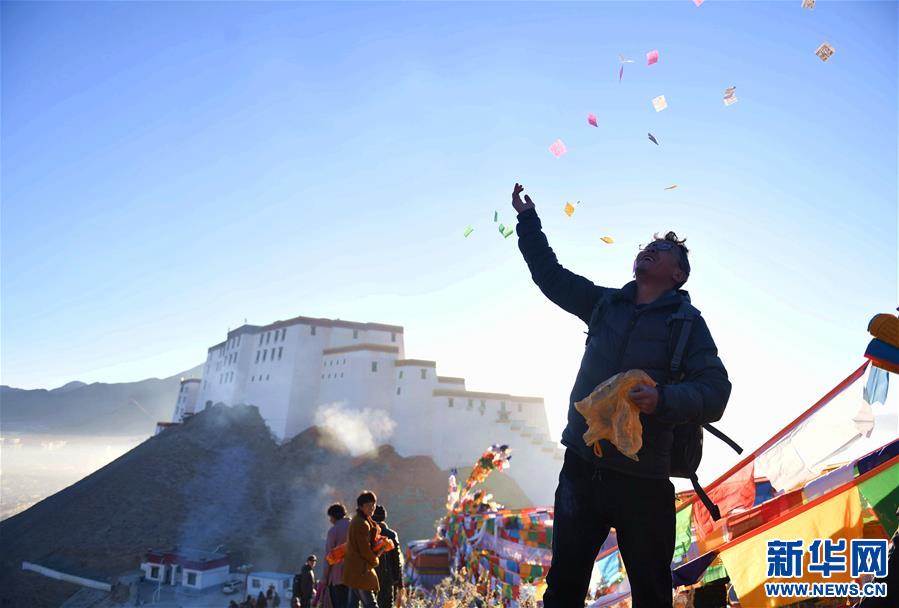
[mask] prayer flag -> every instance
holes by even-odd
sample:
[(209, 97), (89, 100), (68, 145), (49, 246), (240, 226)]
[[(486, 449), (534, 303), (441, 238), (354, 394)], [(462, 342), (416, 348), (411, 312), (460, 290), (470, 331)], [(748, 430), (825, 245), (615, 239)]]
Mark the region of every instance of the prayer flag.
[(865, 403), (859, 394), (856, 378), (816, 411), (756, 458), (756, 473), (760, 476), (766, 476), (777, 491), (794, 489), (819, 476), (826, 466), (832, 463), (838, 455), (863, 436), (868, 435), (873, 429), (873, 413), (869, 404)]
[[(750, 460), (745, 466), (733, 474), (722, 483), (707, 491), (708, 496), (718, 507), (723, 518), (737, 508), (751, 508), (755, 499), (754, 463)], [(710, 513), (701, 502), (697, 501), (693, 506), (693, 523), (697, 538), (702, 539), (710, 535), (714, 528), (714, 521)]]
[(809, 572), (806, 566), (798, 577), (780, 579), (769, 577), (769, 563), (768, 540), (802, 541), (802, 557), (806, 564), (811, 556), (807, 550), (815, 539), (846, 539), (848, 557), (849, 540), (862, 538), (862, 515), (858, 488), (851, 487), (846, 490), (764, 531), (747, 536), (721, 552), (721, 558), (743, 606), (764, 607), (780, 606), (797, 602), (798, 597), (768, 597), (765, 592), (764, 582), (850, 582), (852, 579), (848, 567), (846, 572), (831, 572), (829, 578), (824, 579), (819, 572)]
[(891, 534), (899, 528), (899, 518), (896, 513), (896, 509), (899, 504), (899, 459), (895, 464), (873, 477), (861, 482), (858, 487), (861, 494), (869, 503), (877, 516), (881, 524), (888, 534)]

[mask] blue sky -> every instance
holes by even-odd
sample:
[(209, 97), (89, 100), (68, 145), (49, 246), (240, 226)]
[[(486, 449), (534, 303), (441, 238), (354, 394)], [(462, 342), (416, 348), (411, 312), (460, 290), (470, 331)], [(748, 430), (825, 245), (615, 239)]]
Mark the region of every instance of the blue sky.
[[(547, 302), (531, 281), (514, 239), (499, 236), (491, 218), (515, 223), (509, 195), (516, 180), (527, 186), (562, 264), (602, 285), (627, 283), (638, 243), (667, 228), (688, 237), (694, 273), (686, 287), (708, 321), (736, 388), (722, 425), (751, 447), (861, 364), (869, 317), (897, 306), (897, 2), (820, 2), (812, 12), (790, 2), (679, 1), (648, 3), (30, 3), (2, 3), (2, 384), (51, 388), (72, 380), (114, 382), (166, 376), (196, 365), (229, 328), (303, 315), (398, 324), (405, 326), (407, 356), (438, 360), (438, 373), (467, 377), (469, 388), (545, 396), (559, 424), (584, 345), (581, 323)], [(814, 55), (825, 40), (837, 50), (826, 64)], [(558, 160), (546, 148), (561, 137), (569, 152)], [(635, 60), (618, 83), (618, 53)], [(665, 94), (669, 109), (655, 113), (650, 99)], [(726, 108), (721, 97), (735, 85), (738, 103)], [(565, 201), (582, 201), (572, 219), (562, 213)], [(645, 53), (659, 49), (660, 62), (647, 67)], [(596, 113), (600, 127), (587, 126), (586, 113)]]

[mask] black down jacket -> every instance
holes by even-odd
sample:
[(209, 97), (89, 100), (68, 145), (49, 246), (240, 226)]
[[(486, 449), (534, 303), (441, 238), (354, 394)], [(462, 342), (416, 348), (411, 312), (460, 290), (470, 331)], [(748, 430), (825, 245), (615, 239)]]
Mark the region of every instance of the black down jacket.
[[(588, 325), (588, 338), (578, 374), (570, 396), (567, 425), (561, 443), (595, 465), (642, 477), (667, 478), (670, 472), (670, 457), (674, 425), (687, 422), (708, 423), (721, 419), (730, 395), (731, 385), (706, 323), (700, 317), (694, 322), (684, 354), (682, 368), (684, 375), (681, 383), (671, 383), (670, 371), (673, 337), (669, 319), (690, 296), (683, 290), (674, 290), (643, 306), (635, 306), (636, 282), (632, 281), (620, 289), (601, 287), (561, 266), (542, 231), (541, 223), (534, 208), (518, 214), (519, 246), (535, 283), (550, 300)], [(617, 373), (632, 369), (642, 369), (659, 384), (660, 400), (653, 415), (640, 414), (643, 431), (643, 444), (636, 462), (623, 455), (607, 440), (600, 440), (603, 458), (597, 458), (582, 438), (587, 429), (585, 418), (574, 408), (574, 403), (586, 397), (600, 384)], [(602, 298), (604, 303), (591, 327), (591, 313)]]

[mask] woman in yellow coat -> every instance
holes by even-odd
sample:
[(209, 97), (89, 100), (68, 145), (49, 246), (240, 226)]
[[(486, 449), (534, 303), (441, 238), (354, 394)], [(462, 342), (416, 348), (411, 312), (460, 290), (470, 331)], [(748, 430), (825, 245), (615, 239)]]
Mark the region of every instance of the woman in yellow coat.
[(371, 519), (378, 499), (373, 492), (365, 491), (357, 498), (357, 511), (349, 526), (343, 572), (343, 582), (349, 589), (348, 608), (356, 608), (361, 601), (362, 608), (377, 608), (376, 594), (379, 590), (379, 582), (375, 569), (379, 563), (379, 555), (372, 550), (373, 542), (379, 531), (379, 526)]

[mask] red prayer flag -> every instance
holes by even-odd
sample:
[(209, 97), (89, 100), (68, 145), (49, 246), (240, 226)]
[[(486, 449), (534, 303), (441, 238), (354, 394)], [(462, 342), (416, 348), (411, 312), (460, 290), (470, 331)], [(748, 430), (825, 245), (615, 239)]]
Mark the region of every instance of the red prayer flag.
[[(755, 499), (754, 462), (751, 460), (741, 469), (736, 472), (720, 484), (707, 492), (708, 496), (719, 508), (723, 521), (725, 516), (737, 508), (751, 508)], [(703, 539), (715, 529), (715, 523), (710, 513), (701, 502), (697, 501), (694, 505), (693, 512), (693, 527), (698, 539)]]

